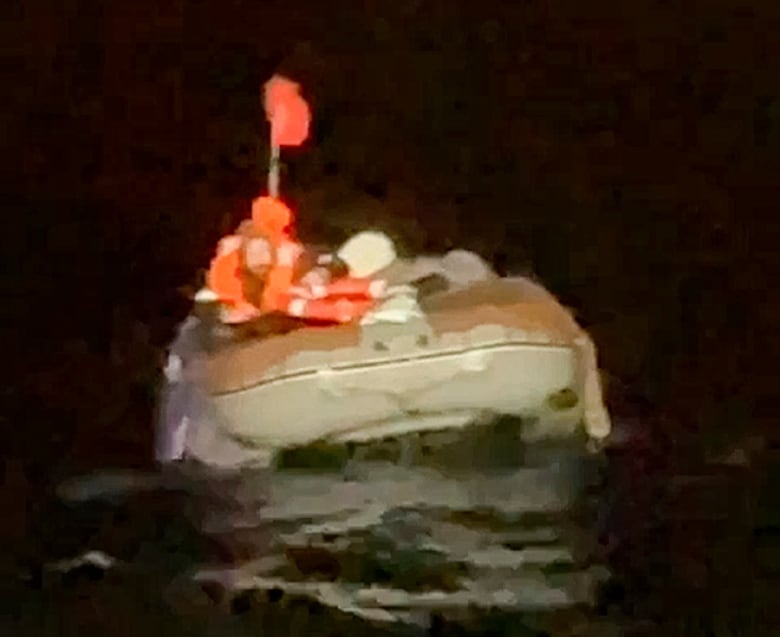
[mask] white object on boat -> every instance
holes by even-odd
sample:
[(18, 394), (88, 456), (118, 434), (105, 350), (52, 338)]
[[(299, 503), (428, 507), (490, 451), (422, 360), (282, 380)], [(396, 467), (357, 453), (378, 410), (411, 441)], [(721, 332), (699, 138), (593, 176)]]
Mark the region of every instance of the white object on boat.
[(401, 323), (405, 323), (415, 318), (424, 318), (424, 314), (421, 309), (414, 294), (414, 290), (408, 286), (404, 288), (397, 288), (388, 290), (388, 298), (381, 303), (373, 310), (366, 314), (361, 320), (361, 325), (370, 325), (382, 322)]
[(347, 265), (351, 276), (360, 278), (369, 277), (390, 265), (397, 257), (395, 247), (391, 239), (383, 233), (376, 231), (364, 231), (353, 236), (346, 242), (342, 246), (337, 253), (338, 258)]

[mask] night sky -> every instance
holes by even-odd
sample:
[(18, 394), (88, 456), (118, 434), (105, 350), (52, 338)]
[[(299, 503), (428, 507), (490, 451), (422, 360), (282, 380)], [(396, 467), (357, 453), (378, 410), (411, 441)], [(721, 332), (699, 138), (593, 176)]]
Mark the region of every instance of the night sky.
[(3, 390), (10, 403), (10, 466), (28, 490), (44, 489), (53, 475), (78, 467), (149, 462), (151, 419), (164, 346), (189, 308), (187, 298), (220, 236), (248, 214), (250, 199), (264, 190), (268, 132), (261, 105), (261, 85), (278, 71), (300, 82), (314, 115), (312, 136), (302, 148), (283, 151), (282, 196), (297, 208), (301, 236), (313, 242), (338, 242), (365, 222), (387, 228), (407, 252), (464, 247), (478, 251), (502, 271), (533, 273), (568, 305), (596, 340), (606, 372), (629, 400), (647, 403), (679, 440), (716, 433), (736, 437), (771, 422), (776, 373), (768, 368), (775, 352), (778, 176), (780, 172), (780, 3), (560, 0), (511, 2), (435, 1), (250, 1), (6, 1), (3, 11), (5, 94), (2, 111), (8, 290), (4, 306), (14, 328), (6, 350), (15, 377)]

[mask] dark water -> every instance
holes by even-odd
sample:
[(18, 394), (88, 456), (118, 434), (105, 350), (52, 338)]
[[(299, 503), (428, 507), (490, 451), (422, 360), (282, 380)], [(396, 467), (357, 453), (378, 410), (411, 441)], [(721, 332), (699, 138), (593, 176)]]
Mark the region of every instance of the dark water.
[[(561, 635), (770, 635), (778, 626), (778, 615), (771, 603), (780, 585), (780, 570), (773, 567), (773, 556), (780, 555), (779, 527), (766, 477), (779, 472), (770, 450), (732, 457), (733, 463), (696, 463), (672, 449), (627, 435), (621, 446), (608, 452), (591, 517), (578, 520), (597, 540), (589, 550), (593, 560), (608, 565), (613, 575), (600, 590), (595, 607), (577, 606), (553, 612), (501, 612), (473, 609), (462, 614), (432, 613), (422, 625), (403, 626), (364, 619), (276, 589), (229, 595), (217, 584), (195, 585), (189, 577), (198, 564), (244, 560), (267, 542), (256, 534), (243, 556), (238, 535), (203, 534), (196, 527), (203, 519), (192, 505), (201, 499), (173, 490), (150, 490), (112, 501), (66, 506), (53, 500), (37, 511), (37, 544), (29, 544), (25, 560), (17, 560), (5, 580), (1, 632), (5, 635), (135, 635), (142, 634), (197, 635), (412, 634)], [(56, 559), (81, 553), (87, 549), (99, 549), (120, 562), (111, 569), (91, 565), (54, 570)], [(379, 555), (381, 542), (367, 545), (365, 536), (361, 545)], [(317, 562), (317, 556), (298, 556), (300, 562)], [(419, 512), (407, 511), (400, 516), (421, 518)], [(398, 571), (399, 556), (390, 558)]]
[[(595, 607), (582, 606), (546, 613), (475, 610), (455, 616), (433, 613), (425, 626), (398, 626), (375, 622), (275, 590), (229, 596), (217, 585), (196, 585), (189, 576), (201, 564), (247, 560), (268, 549), (264, 532), (202, 533), (203, 514), (212, 501), (207, 482), (199, 485), (198, 495), (154, 488), (154, 483), (126, 498), (68, 506), (58, 501), (51, 487), (63, 476), (92, 468), (96, 457), (109, 466), (131, 466), (149, 454), (150, 427), (144, 428), (154, 397), (140, 381), (122, 393), (108, 382), (86, 395), (78, 394), (68, 405), (93, 404), (83, 411), (59, 409), (47, 414), (28, 402), (11, 421), (30, 425), (11, 438), (13, 456), (32, 458), (26, 465), (6, 465), (6, 488), (16, 496), (5, 508), (9, 527), (17, 517), (25, 520), (12, 535), (11, 560), (4, 559), (1, 635), (140, 634), (195, 635), (389, 633), (547, 635), (770, 635), (779, 625), (774, 596), (778, 588), (778, 570), (771, 565), (780, 545), (768, 477), (777, 468), (770, 450), (739, 442), (731, 465), (704, 458), (702, 438), (665, 436), (652, 414), (629, 420), (616, 410), (617, 445), (607, 453), (592, 515), (576, 522), (594, 541), (587, 552), (593, 561), (608, 565), (612, 575), (597, 597)], [(393, 553), (389, 558), (363, 560), (361, 566), (386, 579), (445, 580), (452, 575), (447, 569), (428, 568), (424, 578), (398, 567), (402, 559)], [(77, 556), (89, 549), (100, 550), (119, 561), (111, 570), (87, 566), (62, 572), (49, 568), (61, 559)], [(68, 370), (41, 383), (52, 391), (75, 392), (68, 384)], [(299, 562), (335, 562), (344, 570), (344, 556), (320, 555), (299, 555)], [(375, 558), (383, 548), (376, 538), (361, 537), (365, 554)], [(95, 361), (92, 378), (105, 378), (108, 366)], [(77, 449), (78, 459), (62, 459), (57, 450)], [(79, 433), (80, 422), (98, 422), (107, 433), (86, 427)], [(126, 373), (120, 366), (115, 381)], [(81, 368), (91, 359), (81, 356)]]

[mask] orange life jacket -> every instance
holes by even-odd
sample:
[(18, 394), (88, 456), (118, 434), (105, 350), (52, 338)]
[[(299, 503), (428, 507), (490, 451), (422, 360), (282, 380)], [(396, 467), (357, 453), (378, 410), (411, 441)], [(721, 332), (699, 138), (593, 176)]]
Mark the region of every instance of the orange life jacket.
[(317, 321), (339, 323), (348, 323), (359, 319), (372, 309), (375, 303), (374, 299), (352, 299), (345, 297), (314, 299), (308, 299), (297, 297), (292, 297), (288, 304), (286, 313), (293, 317)]
[(241, 237), (234, 235), (230, 235), (220, 240), (216, 254), (211, 261), (207, 277), (207, 285), (215, 294), (221, 303), (237, 308), (242, 308), (250, 304), (244, 293), (244, 288), (241, 273)]
[(384, 292), (385, 282), (351, 277), (343, 277), (327, 283), (293, 287), (289, 295), (283, 299), (285, 306), (284, 312), (295, 317), (326, 322), (344, 323), (359, 319), (374, 307), (377, 298)]

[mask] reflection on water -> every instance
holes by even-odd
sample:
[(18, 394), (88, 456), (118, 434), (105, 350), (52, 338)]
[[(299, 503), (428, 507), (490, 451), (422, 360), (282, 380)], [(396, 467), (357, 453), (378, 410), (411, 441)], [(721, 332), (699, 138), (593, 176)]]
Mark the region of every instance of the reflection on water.
[[(571, 487), (577, 474), (560, 449), (539, 454), (532, 469), (505, 468), (463, 480), (463, 476), (432, 471), (425, 461), (405, 469), (372, 457), (319, 475), (286, 468), (273, 477), (257, 476), (258, 485), (234, 477), (218, 483), (191, 476), (185, 493), (142, 490), (123, 500), (70, 507), (48, 518), (63, 553), (102, 549), (118, 563), (106, 572), (100, 561), (62, 572), (42, 572), (6, 597), (19, 609), (10, 634), (63, 634), (84, 629), (85, 607), (103, 609), (88, 620), (99, 635), (120, 619), (132, 633), (167, 634), (305, 634), (325, 628), (327, 634), (365, 633), (494, 634), (608, 635), (613, 634), (769, 634), (769, 619), (756, 610), (766, 608), (766, 587), (753, 578), (776, 579), (764, 558), (760, 573), (752, 572), (751, 552), (772, 555), (772, 520), (752, 523), (760, 509), (749, 469), (743, 466), (702, 467), (685, 475), (657, 450), (629, 446), (611, 453), (606, 488), (595, 492), (600, 507), (574, 506)], [(596, 609), (570, 602), (589, 592), (574, 575), (591, 572), (596, 580), (604, 573), (594, 566), (608, 560), (614, 576), (597, 597)], [(197, 569), (214, 579), (248, 590), (228, 596), (220, 585), (192, 582)], [(378, 606), (405, 620), (404, 626), (391, 622)], [(247, 515), (247, 503), (256, 502), (262, 515)], [(252, 569), (226, 570), (225, 561), (230, 561)], [(751, 523), (763, 528), (753, 545)], [(596, 532), (601, 544), (588, 544)]]

